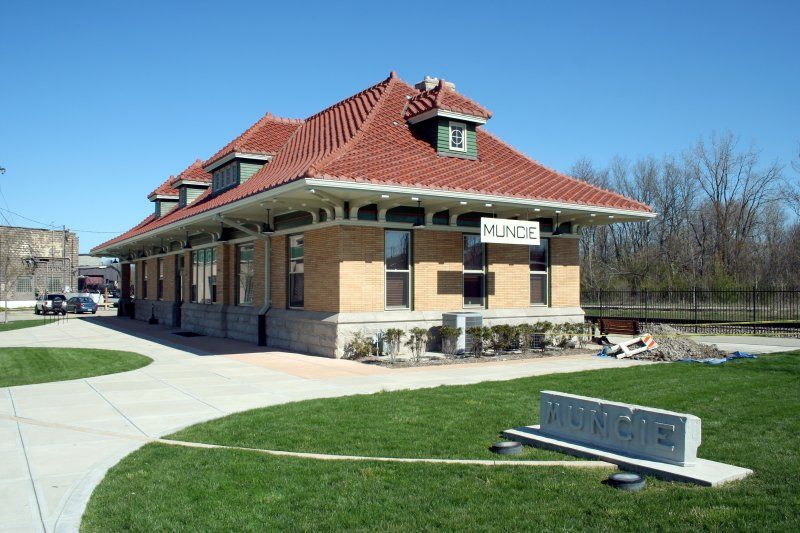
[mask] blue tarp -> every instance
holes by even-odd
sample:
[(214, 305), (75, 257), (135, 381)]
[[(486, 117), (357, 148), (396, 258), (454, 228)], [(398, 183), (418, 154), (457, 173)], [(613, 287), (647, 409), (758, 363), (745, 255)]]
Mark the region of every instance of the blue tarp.
[(686, 358), (678, 360), (681, 362), (694, 362), (715, 365), (721, 364), (725, 362), (737, 359), (756, 359), (757, 355), (739, 351), (736, 351), (726, 357), (720, 358), (708, 358), (698, 359)]

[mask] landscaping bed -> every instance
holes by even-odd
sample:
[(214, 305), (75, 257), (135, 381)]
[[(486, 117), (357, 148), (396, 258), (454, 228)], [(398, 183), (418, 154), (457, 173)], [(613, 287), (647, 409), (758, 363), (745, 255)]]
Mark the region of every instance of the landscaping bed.
[[(271, 456), (240, 450), (214, 450), (150, 444), (131, 454), (110, 470), (93, 494), (83, 518), (83, 531), (149, 531), (182, 530), (220, 531), (323, 530), (390, 531), (429, 530), (646, 531), (729, 530), (790, 531), (800, 529), (800, 447), (795, 439), (800, 429), (800, 352), (762, 356), (756, 360), (739, 360), (723, 366), (656, 365), (552, 375), (497, 382), (304, 401), (248, 411), (187, 428), (169, 437), (174, 439), (264, 449), (371, 456), (498, 459), (487, 450), (504, 429), (538, 422), (539, 390), (554, 390), (690, 413), (702, 418), (700, 457), (754, 469), (753, 476), (715, 489), (649, 478), (646, 490), (636, 493), (621, 492), (602, 484), (609, 470), (560, 467), (491, 467), (456, 465), (331, 461)], [(568, 459), (556, 452), (527, 448), (521, 459)]]
[(544, 350), (537, 350), (502, 352), (496, 355), (490, 352), (480, 356), (470, 353), (452, 356), (447, 356), (440, 354), (426, 354), (416, 361), (410, 358), (397, 358), (393, 361), (389, 356), (370, 356), (358, 360), (359, 362), (391, 368), (405, 368), (425, 366), (441, 366), (446, 365), (484, 363), (503, 361), (528, 360), (571, 355), (596, 355), (600, 348), (559, 348), (551, 347)]

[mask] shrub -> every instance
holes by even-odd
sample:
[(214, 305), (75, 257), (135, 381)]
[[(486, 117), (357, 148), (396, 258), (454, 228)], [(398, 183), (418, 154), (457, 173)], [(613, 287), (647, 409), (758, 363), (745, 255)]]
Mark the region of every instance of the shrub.
[(499, 324), (491, 327), (493, 351), (497, 354), (506, 351), (514, 349), (518, 346), (518, 340), (519, 334), (516, 327), (505, 324)]
[(427, 329), (417, 327), (411, 329), (409, 332), (409, 338), (405, 343), (410, 349), (412, 353), (412, 360), (415, 362), (419, 362), (426, 349), (429, 335)]
[(480, 327), (479, 326), (467, 328), (466, 332), (471, 338), (471, 342), (470, 351), (477, 357), (482, 356), (485, 351), (486, 347), (492, 340), (492, 332), (490, 328), (484, 326)]
[(377, 347), (373, 338), (369, 337), (362, 331), (353, 333), (352, 338), (345, 344), (344, 351), (344, 359), (358, 359), (367, 357), (377, 352)]
[(400, 328), (389, 328), (384, 333), (384, 338), (386, 345), (388, 354), (391, 362), (394, 362), (396, 356), (399, 352), (402, 338), (404, 333)]
[(447, 355), (455, 355), (456, 351), (456, 344), (458, 339), (462, 333), (462, 329), (459, 327), (441, 326), (439, 330), (442, 342), (442, 352)]
[(534, 338), (533, 340), (534, 329), (531, 324), (524, 323), (517, 326), (516, 327), (518, 334), (519, 342), (521, 350), (526, 350), (533, 347)]

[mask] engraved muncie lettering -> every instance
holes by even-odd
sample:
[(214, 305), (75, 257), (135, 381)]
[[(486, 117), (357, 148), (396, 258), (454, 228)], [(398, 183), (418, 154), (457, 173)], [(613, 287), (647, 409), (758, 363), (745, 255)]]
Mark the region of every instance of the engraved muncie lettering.
[[(629, 441), (633, 439), (633, 436), (631, 432), (630, 428), (632, 428), (632, 422), (630, 416), (619, 416), (614, 422), (614, 433), (617, 438), (623, 441)], [(628, 424), (629, 430), (625, 433), (622, 432), (622, 423)]]
[[(571, 429), (582, 430), (584, 426), (584, 413), (585, 409), (582, 407), (576, 407), (570, 404), (569, 409), (569, 414), (567, 418), (568, 425)], [(578, 419), (576, 423), (573, 411), (575, 410), (579, 411)]]
[(560, 404), (556, 402), (548, 401), (547, 404), (547, 408), (546, 423), (558, 422), (561, 426), (562, 423), (559, 416), (559, 410)]
[(608, 437), (607, 424), (607, 413), (599, 410), (591, 410), (592, 415), (591, 424), (591, 429), (592, 433), (599, 434), (604, 437)]

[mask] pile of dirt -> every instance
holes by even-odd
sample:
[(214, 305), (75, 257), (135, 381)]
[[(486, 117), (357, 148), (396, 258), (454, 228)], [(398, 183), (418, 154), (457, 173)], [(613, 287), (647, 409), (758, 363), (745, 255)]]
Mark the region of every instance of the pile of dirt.
[(727, 355), (714, 346), (699, 344), (683, 333), (668, 325), (662, 324), (648, 324), (643, 328), (645, 333), (650, 333), (658, 345), (657, 349), (638, 354), (633, 358), (642, 360), (661, 361), (675, 361), (687, 358), (696, 359), (721, 357)]

